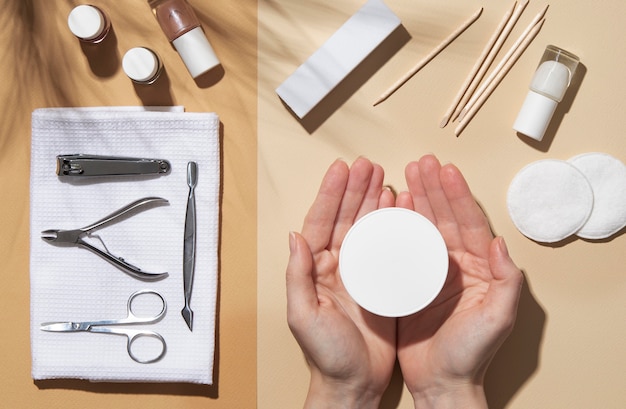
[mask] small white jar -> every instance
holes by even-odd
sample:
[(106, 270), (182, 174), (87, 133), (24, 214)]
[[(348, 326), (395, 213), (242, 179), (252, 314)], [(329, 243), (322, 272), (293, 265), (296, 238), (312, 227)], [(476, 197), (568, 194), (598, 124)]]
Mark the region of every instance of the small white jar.
[(127, 51), (124, 56), (122, 62), (122, 67), (127, 76), (134, 82), (141, 84), (152, 84), (158, 79), (163, 69), (163, 65), (157, 53), (145, 47), (136, 47)]

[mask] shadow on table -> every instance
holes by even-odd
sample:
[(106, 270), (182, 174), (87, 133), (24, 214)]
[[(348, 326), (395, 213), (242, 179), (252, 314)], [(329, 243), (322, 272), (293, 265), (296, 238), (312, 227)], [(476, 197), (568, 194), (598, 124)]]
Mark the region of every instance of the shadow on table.
[(101, 78), (109, 78), (113, 76), (119, 71), (121, 64), (120, 53), (119, 55), (117, 37), (113, 25), (106, 37), (99, 44), (93, 44), (76, 40), (80, 45), (82, 51), (85, 56), (94, 75)]
[(171, 90), (170, 78), (165, 67), (164, 67), (158, 79), (153, 84), (141, 84), (134, 82), (133, 83), (134, 90), (144, 106), (174, 106), (176, 104), (172, 95)]
[(521, 293), (516, 323), (511, 334), (500, 348), (490, 365), (485, 378), (485, 388), (489, 409), (504, 409), (514, 396), (539, 368), (541, 348), (546, 318), (546, 313), (534, 297), (532, 293), (527, 280), (525, 280)]

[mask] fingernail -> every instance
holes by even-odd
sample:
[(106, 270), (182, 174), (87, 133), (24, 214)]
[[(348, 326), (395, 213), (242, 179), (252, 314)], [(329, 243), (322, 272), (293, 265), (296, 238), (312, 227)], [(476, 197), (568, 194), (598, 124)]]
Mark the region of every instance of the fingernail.
[(383, 185), (383, 190), (385, 190), (389, 191), (395, 196), (397, 195), (397, 191), (392, 187), (394, 186), (388, 185)]
[(296, 246), (296, 237), (294, 232), (290, 230), (289, 235), (289, 244), (290, 252), (295, 252)]
[(500, 240), (499, 241), (500, 249), (503, 254), (507, 256), (509, 256), (509, 254), (507, 246), (505, 241), (503, 237), (499, 237)]

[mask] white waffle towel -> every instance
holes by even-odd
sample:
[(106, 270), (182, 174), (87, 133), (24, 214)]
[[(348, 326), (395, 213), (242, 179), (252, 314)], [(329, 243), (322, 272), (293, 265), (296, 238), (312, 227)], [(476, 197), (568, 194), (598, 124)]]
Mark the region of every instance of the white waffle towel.
[[(181, 109), (153, 109), (138, 107), (110, 107), (106, 108), (49, 108), (35, 110), (32, 114), (30, 259), (32, 375), (34, 379), (75, 378), (96, 381), (135, 382), (182, 382), (213, 384), (218, 266), (220, 161), (219, 118), (215, 113), (186, 113)], [(163, 336), (167, 345), (166, 355), (159, 362), (140, 365), (128, 356), (125, 337), (95, 333), (58, 333), (40, 331), (41, 323), (56, 321), (80, 321), (122, 318), (126, 316), (126, 304), (130, 294), (143, 289), (151, 289), (161, 294), (167, 301), (168, 311), (164, 319), (155, 324), (132, 326), (157, 332)], [(126, 274), (91, 252), (75, 246), (63, 247), (52, 245), (41, 239), (41, 231), (49, 229), (72, 229), (86, 226), (138, 199), (150, 196), (164, 197), (170, 205), (150, 208), (131, 217), (96, 231), (111, 253), (148, 272), (170, 272), (164, 280), (149, 282), (141, 281)], [(171, 174), (146, 178), (125, 177), (83, 178), (58, 177), (55, 172), (57, 155), (76, 153), (166, 159), (171, 163)], [(196, 268), (191, 306), (194, 312), (193, 333), (189, 330), (180, 313), (184, 304), (182, 274), (184, 221), (188, 191), (186, 180), (187, 161), (198, 162), (199, 177), (196, 189), (197, 217)], [(89, 242), (102, 247), (92, 236)]]

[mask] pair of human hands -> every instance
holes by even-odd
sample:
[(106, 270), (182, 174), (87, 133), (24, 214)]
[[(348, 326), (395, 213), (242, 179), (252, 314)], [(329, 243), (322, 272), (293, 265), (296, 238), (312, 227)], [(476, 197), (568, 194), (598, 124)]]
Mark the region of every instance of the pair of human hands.
[[(486, 407), (483, 385), (483, 378), (490, 361), (514, 325), (523, 275), (510, 258), (503, 239), (493, 236), (487, 218), (474, 199), (462, 173), (453, 165), (441, 165), (434, 155), (427, 155), (404, 168), (408, 190), (395, 195), (383, 186), (384, 172), (382, 167), (361, 157), (350, 166), (339, 160), (332, 164), (324, 177), (316, 198), (305, 218), (301, 233), (290, 232), (290, 255), (286, 274), (288, 323), (310, 366), (311, 379), (305, 407), (343, 407), (376, 408), (388, 385), (397, 359), (405, 382), (414, 399), (416, 407)], [(426, 217), (438, 228), (446, 243), (450, 262), (446, 283), (437, 298), (425, 309), (408, 317), (394, 318), (376, 316), (356, 304), (343, 286), (338, 269), (339, 250), (346, 233), (360, 217), (377, 209), (392, 206), (414, 210)]]

